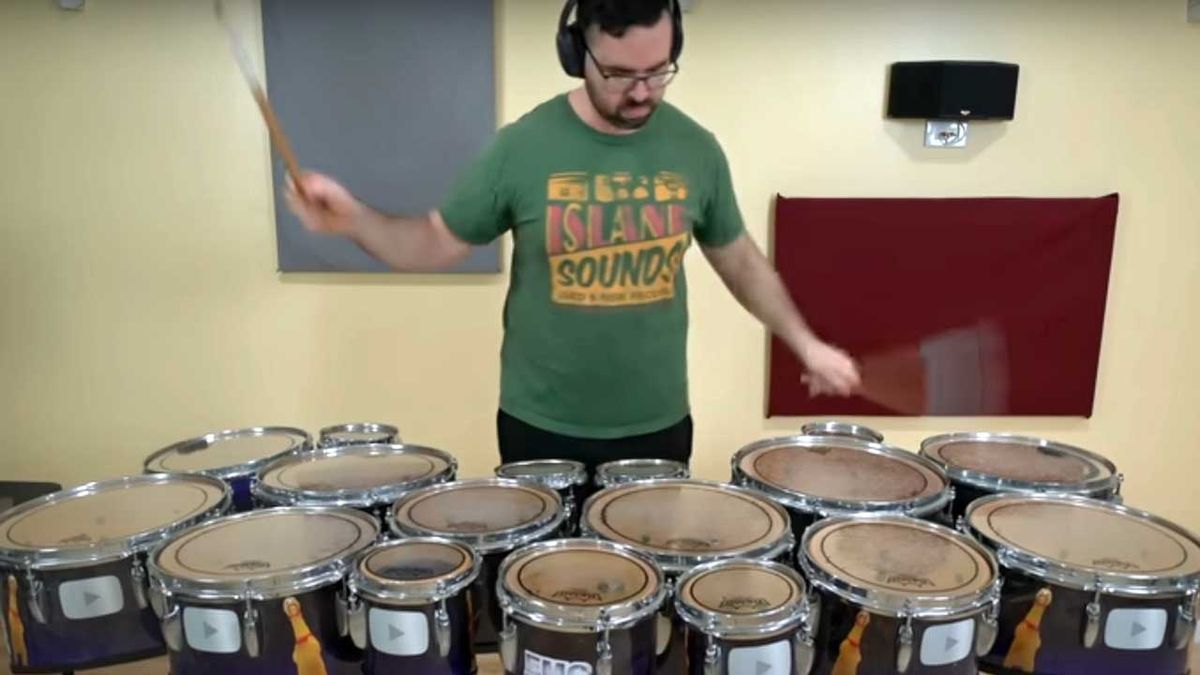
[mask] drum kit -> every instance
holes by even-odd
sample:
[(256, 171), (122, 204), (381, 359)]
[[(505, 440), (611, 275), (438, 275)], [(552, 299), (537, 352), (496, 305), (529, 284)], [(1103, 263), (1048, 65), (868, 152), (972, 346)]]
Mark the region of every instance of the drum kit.
[(864, 426), (833, 421), (807, 425), (796, 435), (755, 441), (733, 452), (729, 482), (692, 479), (683, 463), (652, 459), (618, 460), (588, 471), (569, 459), (504, 464), (489, 477), (459, 478), (456, 457), (439, 449), (405, 443), (390, 424), (349, 424), (326, 427), (316, 437), (288, 426), (222, 431), (173, 444), (147, 457), (141, 474), (55, 492), (0, 512), (0, 625), (13, 673), (63, 672), (129, 663), (166, 653), (172, 675), (336, 675), (397, 673), (467, 675), (477, 672), (476, 655), (495, 652), (508, 675), (1018, 675), (1188, 675), (1188, 654), (1199, 640), (1200, 540), (1176, 524), (1123, 504), (1117, 467), (1096, 453), (1044, 439), (1004, 434), (962, 433), (931, 437), (915, 453), (886, 443), (881, 434)]

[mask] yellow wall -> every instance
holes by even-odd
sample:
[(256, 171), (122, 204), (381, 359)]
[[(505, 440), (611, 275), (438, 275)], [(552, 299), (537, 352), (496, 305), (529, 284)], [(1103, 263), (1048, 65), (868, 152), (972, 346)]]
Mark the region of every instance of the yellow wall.
[[(83, 13), (58, 12), (48, 0), (0, 4), (0, 233), (1, 477), (78, 482), (132, 472), (157, 447), (209, 429), (261, 424), (320, 425), (353, 419), (395, 421), (408, 439), (446, 448), (460, 456), (464, 475), (488, 473), (496, 460), (493, 433), (504, 278), (281, 276), (276, 273), (267, 136), (204, 1), (94, 0)], [(866, 419), (907, 448), (943, 430), (1020, 430), (1076, 443), (1111, 456), (1126, 473), (1128, 500), (1200, 529), (1200, 501), (1192, 496), (1200, 358), (1196, 353), (1200, 190), (1200, 137), (1193, 121), (1200, 107), (1200, 25), (1185, 23), (1183, 0), (751, 1), (704, 0), (689, 18), (683, 73), (669, 96), (719, 134), (732, 161), (737, 189), (754, 235), (765, 242), (770, 195), (1097, 195), (1120, 190), (1123, 200), (1094, 419)], [(800, 420), (763, 420), (764, 332), (738, 308), (697, 254), (690, 262), (694, 324), (691, 347), (698, 475), (726, 479), (729, 454), (755, 438), (798, 428)], [(976, 126), (966, 152), (922, 149), (919, 125), (882, 120), (886, 65), (896, 59), (980, 58), (1019, 61), (1023, 69), (1016, 122)], [(568, 85), (550, 51), (558, 0), (504, 0), (500, 10), (501, 113), (505, 122)], [(257, 31), (256, 4), (246, 0), (234, 12), (247, 31)]]

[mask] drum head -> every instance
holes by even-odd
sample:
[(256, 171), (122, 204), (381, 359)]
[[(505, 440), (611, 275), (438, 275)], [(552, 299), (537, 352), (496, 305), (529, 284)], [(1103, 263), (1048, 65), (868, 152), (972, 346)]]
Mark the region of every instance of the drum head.
[(575, 485), (580, 485), (586, 483), (587, 473), (585, 465), (580, 461), (551, 459), (509, 463), (497, 467), (495, 472), (497, 476), (504, 478), (529, 480), (543, 484), (555, 489), (562, 489)]
[(937, 469), (911, 453), (853, 440), (830, 437), (800, 437), (763, 444), (742, 455), (737, 462), (741, 472), (755, 482), (805, 502), (810, 506), (839, 510), (861, 510), (866, 505), (886, 506), (934, 501), (948, 490), (948, 481)]
[(652, 556), (669, 571), (680, 571), (705, 561), (731, 557), (774, 557), (786, 551), (792, 542), (788, 515), (778, 505), (751, 491), (730, 486), (691, 480), (669, 480), (626, 484), (606, 489), (594, 495), (585, 508), (582, 520), (587, 531), (607, 540), (629, 545)]
[[(967, 522), (980, 537), (999, 548), (1015, 552), (1014, 564), (1037, 577), (1045, 574), (1066, 576), (1053, 579), (1065, 583), (1088, 584), (1100, 577), (1118, 592), (1140, 593), (1149, 591), (1157, 581), (1169, 585), (1179, 579), (1200, 578), (1200, 542), (1182, 528), (1151, 515), (1102, 501), (1064, 496), (1010, 494), (979, 500), (968, 511)], [(1041, 560), (1041, 564), (1024, 569), (1023, 559)]]
[(367, 444), (392, 444), (397, 442), (398, 429), (390, 425), (374, 423), (353, 423), (322, 428), (318, 435), (322, 447), (335, 447), (344, 445)]
[(801, 550), (801, 562), (813, 582), (868, 608), (887, 613), (895, 613), (909, 603), (916, 609), (950, 614), (980, 606), (995, 584), (998, 572), (995, 561), (987, 551), (967, 537), (947, 528), (904, 516), (856, 516), (821, 520), (807, 531)]
[(50, 565), (105, 556), (104, 551), (119, 555), (151, 546), (167, 533), (223, 511), (228, 501), (228, 488), (219, 480), (198, 476), (150, 476), (133, 477), (89, 485), (56, 493), (23, 505), (5, 514), (0, 522), (0, 558), (22, 559)]
[(359, 445), (311, 453), (292, 455), (279, 459), (263, 470), (259, 484), (269, 492), (332, 496), (342, 493), (361, 493), (380, 490), (397, 494), (426, 485), (448, 475), (453, 461), (443, 453), (414, 446), (384, 445)]
[(618, 624), (661, 603), (665, 589), (661, 574), (649, 560), (607, 542), (583, 540), (561, 540), (537, 545), (515, 552), (505, 562), (499, 578), (503, 591), (521, 615), (520, 607), (532, 607), (552, 625), (579, 623), (594, 628), (601, 615), (606, 614)]
[(178, 443), (156, 453), (146, 462), (146, 470), (152, 472), (219, 472), (223, 469), (236, 469), (259, 464), (286, 453), (307, 450), (312, 444), (307, 434), (299, 430), (284, 428), (257, 428), (232, 431), (225, 431)]
[(553, 490), (539, 485), (502, 479), (485, 479), (451, 482), (418, 490), (401, 499), (393, 508), (393, 525), (399, 534), (440, 536), (474, 545), (481, 553), (511, 548), (549, 533), (560, 524), (564, 516), (561, 498)]
[(688, 478), (688, 469), (685, 464), (671, 460), (657, 459), (630, 459), (611, 462), (600, 465), (597, 469), (597, 482), (604, 486), (615, 485), (642, 480), (661, 479), (677, 479)]
[(211, 521), (179, 535), (158, 551), (152, 559), (152, 568), (183, 594), (228, 591), (238, 594), (250, 589), (269, 597), (281, 593), (303, 592), (323, 583), (332, 575), (336, 578), (346, 563), (373, 543), (378, 535), (378, 523), (367, 514), (351, 509), (319, 507), (290, 507), (250, 512)]
[(1115, 467), (1103, 458), (1074, 447), (1039, 439), (987, 434), (959, 434), (928, 439), (922, 446), (922, 454), (946, 468), (952, 475), (975, 476), (977, 480), (971, 482), (992, 482), (1000, 486), (1008, 483), (1035, 486), (1076, 486), (1083, 488), (1092, 485), (1108, 483), (1115, 480)]
[(380, 545), (362, 557), (358, 567), (357, 587), (364, 595), (381, 598), (398, 597), (409, 600), (420, 599), (432, 602), (455, 594), (477, 577), (479, 561), (477, 555), (466, 545), (450, 541), (430, 538), (414, 538)]
[(795, 628), (803, 619), (806, 608), (805, 583), (798, 573), (784, 565), (761, 561), (731, 560), (708, 564), (687, 573), (680, 579), (676, 603), (683, 618), (699, 630), (722, 637), (758, 637)]
[(869, 442), (882, 443), (884, 438), (881, 433), (871, 428), (861, 425), (836, 421), (825, 421), (806, 424), (801, 428), (801, 433), (806, 435), (821, 436), (836, 436), (860, 439)]

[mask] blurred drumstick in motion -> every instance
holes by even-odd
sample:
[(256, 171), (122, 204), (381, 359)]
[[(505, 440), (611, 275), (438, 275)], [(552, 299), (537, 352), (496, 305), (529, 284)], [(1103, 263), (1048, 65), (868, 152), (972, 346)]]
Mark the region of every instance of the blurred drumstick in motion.
[(943, 332), (915, 342), (859, 356), (862, 384), (856, 394), (876, 404), (905, 415), (992, 415), (1005, 413), (1008, 397), (1008, 368), (1004, 337), (998, 325), (987, 321)]
[(308, 199), (300, 179), (300, 168), (289, 141), (267, 97), (264, 89), (256, 76), (254, 66), (239, 34), (230, 21), (224, 9), (222, 0), (214, 0), (214, 11), (219, 22), (225, 30), (228, 36), (232, 53), (257, 103), (269, 131), (271, 141), (282, 157), (297, 193), (303, 199)]

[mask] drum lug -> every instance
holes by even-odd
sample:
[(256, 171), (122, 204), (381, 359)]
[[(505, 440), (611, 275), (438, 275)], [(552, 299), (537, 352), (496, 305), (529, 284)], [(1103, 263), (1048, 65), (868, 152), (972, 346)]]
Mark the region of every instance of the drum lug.
[(517, 671), (517, 655), (516, 630), (510, 615), (510, 608), (506, 602), (501, 601), (502, 626), (499, 635), (499, 650), (506, 673), (513, 673)]
[(898, 645), (896, 665), (896, 672), (902, 674), (907, 672), (911, 664), (913, 649), (914, 633), (912, 625), (912, 618), (910, 610), (906, 607), (902, 617), (903, 622), (898, 631)]
[(565, 532), (565, 536), (574, 537), (579, 534), (579, 527), (577, 524), (573, 526), (574, 518), (576, 507), (573, 496), (568, 496), (564, 504), (564, 516), (562, 526)]
[(243, 641), (246, 652), (251, 658), (258, 658), (261, 653), (261, 645), (258, 625), (259, 619), (258, 612), (253, 606), (253, 601), (247, 596), (242, 618), (243, 622)]
[(169, 597), (163, 597), (161, 623), (164, 640), (170, 650), (174, 652), (180, 652), (183, 648), (183, 639), (181, 615), (181, 610)]
[(812, 644), (815, 638), (820, 620), (821, 614), (821, 598), (818, 592), (810, 586), (807, 596), (807, 607), (806, 612), (803, 618), (803, 628), (808, 637), (809, 644)]
[(1183, 650), (1187, 649), (1195, 631), (1197, 622), (1196, 617), (1198, 587), (1192, 586), (1178, 608), (1173, 646), (1178, 650)]
[(982, 657), (990, 653), (994, 645), (999, 632), (998, 621), (1000, 605), (1002, 580), (997, 580), (993, 588), (993, 593), (990, 605), (977, 623), (975, 652), (977, 656)]
[(661, 656), (667, 651), (671, 641), (673, 628), (670, 614), (669, 616), (664, 609), (658, 611), (655, 618), (656, 624), (656, 655)]
[(1085, 612), (1085, 626), (1083, 638), (1083, 646), (1088, 649), (1093, 648), (1098, 640), (1100, 628), (1101, 608), (1101, 590), (1098, 586), (1093, 600), (1086, 605)]
[(600, 631), (600, 638), (597, 645), (597, 652), (596, 675), (612, 675), (613, 660), (613, 656), (610, 638), (609, 620), (607, 610), (603, 610), (601, 614), (599, 621), (598, 627)]
[(815, 660), (815, 651), (813, 635), (806, 626), (802, 626), (793, 639), (793, 645), (794, 671), (795, 675), (806, 675), (810, 673)]
[(356, 592), (351, 581), (347, 578), (337, 592), (334, 601), (336, 625), (339, 636), (346, 637), (350, 635), (350, 626), (352, 607), (357, 601)]
[(665, 599), (661, 608), (656, 615), (656, 655), (660, 657), (664, 655), (670, 646), (673, 635), (673, 624), (670, 609), (674, 595), (674, 580), (668, 578), (664, 580), (665, 594)]
[(135, 557), (132, 563), (131, 575), (132, 587), (135, 600), (139, 609), (145, 609), (149, 606), (147, 576), (144, 563), (140, 557)]
[(723, 665), (721, 661), (721, 651), (714, 638), (711, 634), (707, 634), (707, 643), (704, 661), (704, 675), (723, 675)]
[(48, 617), (46, 607), (46, 594), (44, 585), (42, 581), (34, 576), (32, 569), (26, 569), (26, 580), (28, 585), (27, 594), (27, 602), (29, 611), (36, 622), (43, 625), (48, 623)]
[(148, 599), (150, 606), (157, 617), (162, 619), (167, 612), (166, 601), (167, 592), (161, 582), (153, 578), (148, 584)]
[(450, 654), (451, 640), (451, 624), (445, 598), (439, 601), (438, 606), (434, 613), (435, 631), (435, 637), (438, 646), (439, 654), (442, 658), (446, 658)]
[(343, 636), (349, 636), (354, 644), (360, 649), (366, 649), (368, 644), (365, 615), (365, 607), (358, 595), (356, 587), (352, 579), (348, 579), (338, 597), (339, 625), (339, 630)]

